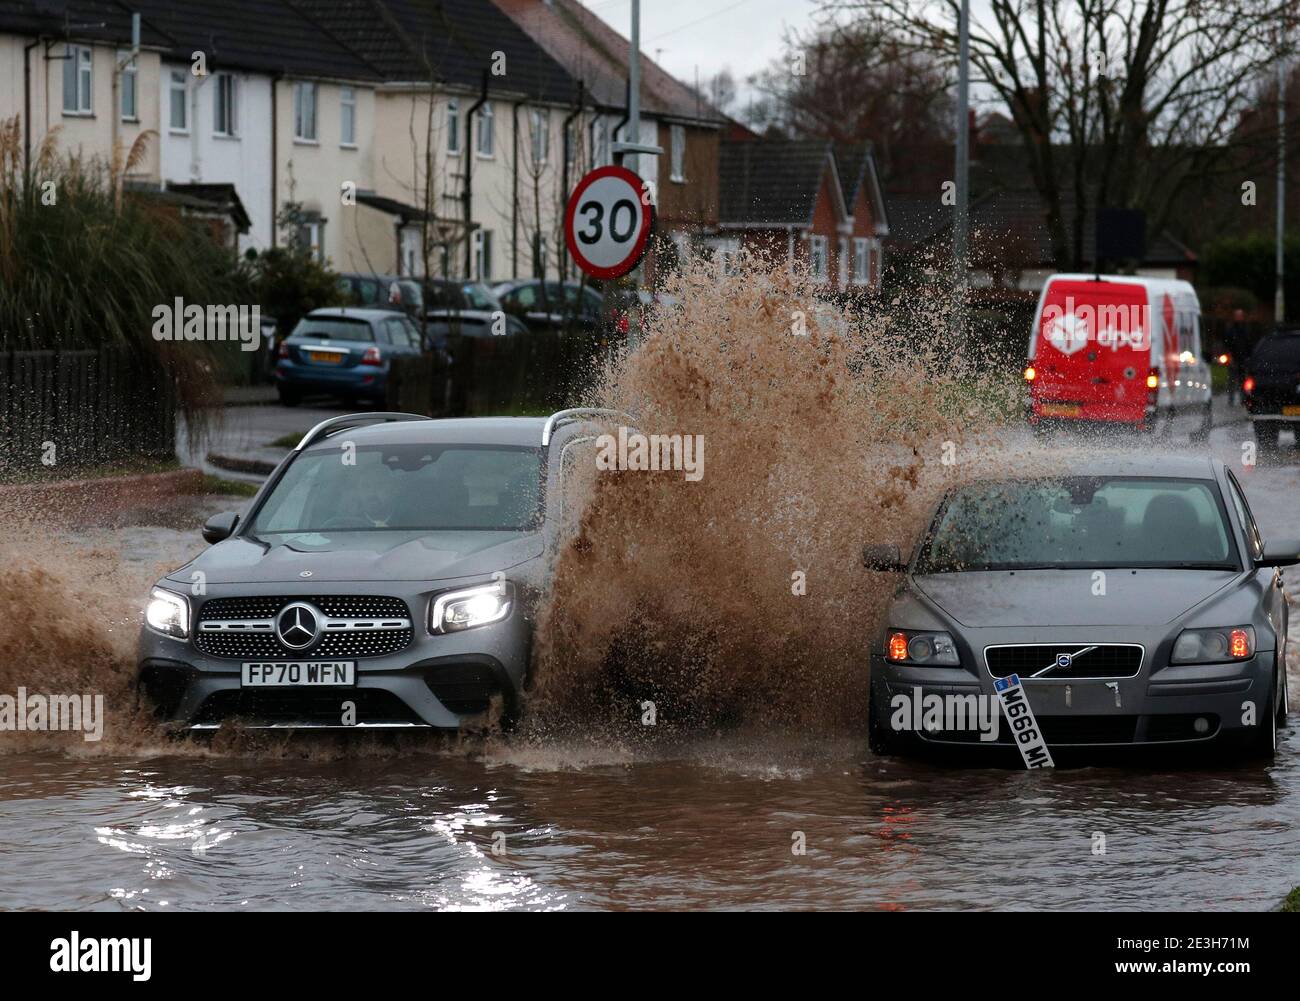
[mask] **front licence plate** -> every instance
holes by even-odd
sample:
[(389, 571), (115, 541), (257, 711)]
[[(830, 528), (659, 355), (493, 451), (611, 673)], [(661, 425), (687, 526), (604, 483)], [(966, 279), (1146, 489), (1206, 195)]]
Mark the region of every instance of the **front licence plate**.
[(1058, 404), (1044, 403), (1040, 405), (1040, 416), (1069, 417), (1077, 417), (1081, 415), (1082, 411), (1081, 405), (1075, 404)]
[(1054, 767), (1054, 763), (1025, 694), (1024, 688), (1018, 675), (1014, 673), (1005, 677), (996, 679), (994, 685), (1014, 741), (1028, 769)]
[(355, 686), (355, 662), (320, 661), (316, 662), (247, 662), (242, 664), (241, 687)]
[(1284, 405), (1282, 408), (1282, 414), (1285, 416), (1300, 416), (1300, 405)]

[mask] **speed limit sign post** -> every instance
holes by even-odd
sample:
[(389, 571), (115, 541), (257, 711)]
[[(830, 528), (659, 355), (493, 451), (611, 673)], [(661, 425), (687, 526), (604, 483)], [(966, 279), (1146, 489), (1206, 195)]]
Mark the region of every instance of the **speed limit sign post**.
[(609, 165), (593, 169), (579, 181), (568, 201), (565, 216), (565, 237), (569, 253), (586, 274), (598, 279), (615, 279), (628, 273), (636, 267), (646, 250), (653, 223), (654, 211), (647, 184), (634, 172), (619, 165)]

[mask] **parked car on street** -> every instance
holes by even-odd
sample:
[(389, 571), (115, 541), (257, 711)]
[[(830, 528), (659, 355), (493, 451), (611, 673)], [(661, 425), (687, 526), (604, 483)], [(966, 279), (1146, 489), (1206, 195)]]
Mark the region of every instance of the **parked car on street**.
[(384, 401), (392, 358), (420, 354), (423, 350), (420, 330), (407, 315), (389, 310), (366, 308), (330, 307), (314, 310), (302, 319), (279, 347), (274, 376), (281, 402), (288, 406), (297, 405), (305, 395), (324, 394), (340, 398), (349, 404), (362, 399)]
[(490, 312), (502, 309), (502, 304), (493, 290), (486, 283), (443, 279), (427, 279), (424, 283), (424, 298), (426, 311), (443, 310), (475, 310)]
[(419, 281), (411, 278), (392, 275), (345, 273), (339, 276), (341, 288), (354, 296), (358, 305), (369, 308), (399, 310), (414, 318), (418, 318), (424, 307), (424, 291)]
[(1271, 451), (1278, 448), (1280, 433), (1285, 430), (1293, 431), (1300, 445), (1300, 329), (1282, 329), (1262, 339), (1256, 346), (1246, 364), (1242, 387), (1245, 406), (1252, 423), (1256, 440), (1262, 449)]
[[(605, 411), (565, 410), (545, 418), (479, 418), (436, 420), (408, 414), (372, 413), (334, 417), (315, 426), (273, 472), (243, 514), (215, 515), (202, 529), (211, 549), (161, 579), (151, 593), (139, 644), (138, 686), (162, 718), (190, 730), (213, 730), (238, 718), (248, 726), (302, 728), (457, 728), (499, 704), (505, 720), (515, 716), (527, 675), (537, 601), (547, 585), (548, 547), (554, 545), (564, 511), (563, 477), (590, 465), (594, 423)], [(190, 588), (196, 571), (206, 578), (202, 595)], [(352, 448), (352, 463), (339, 461), (343, 442)]]
[(458, 336), (477, 339), (498, 336), (516, 336), (529, 334), (528, 327), (517, 317), (500, 310), (491, 312), (465, 309), (461, 310), (431, 310), (426, 314), (425, 332), (428, 348), (445, 351), (449, 336)]
[(1289, 613), (1280, 568), (1300, 563), (1300, 540), (1263, 540), (1237, 478), (1223, 463), (1206, 458), (1135, 455), (1077, 462), (1057, 474), (980, 480), (950, 489), (909, 559), (891, 545), (866, 546), (863, 562), (872, 569), (903, 575), (871, 657), (869, 740), (873, 750), (884, 754), (945, 746), (973, 755), (1026, 740), (1008, 724), (995, 742), (947, 721), (933, 728), (905, 728), (893, 715), (894, 704), (924, 692), (995, 700), (999, 683), (1016, 675), (1047, 747), (1190, 747), (1217, 742), (1270, 758), (1287, 715), (1286, 645)]
[(1201, 338), (1201, 311), (1194, 287), (1183, 281), (1132, 276), (1051, 275), (1044, 285), (1031, 333), (1024, 377), (1028, 391), (1027, 420), (1035, 430), (1053, 427), (1128, 428), (1161, 435), (1176, 428), (1204, 439), (1212, 425), (1210, 367), (1204, 356)]
[(494, 289), (504, 308), (522, 319), (531, 330), (599, 329), (604, 318), (604, 296), (590, 287), (576, 282), (543, 281), (534, 279), (509, 281), (497, 284)]

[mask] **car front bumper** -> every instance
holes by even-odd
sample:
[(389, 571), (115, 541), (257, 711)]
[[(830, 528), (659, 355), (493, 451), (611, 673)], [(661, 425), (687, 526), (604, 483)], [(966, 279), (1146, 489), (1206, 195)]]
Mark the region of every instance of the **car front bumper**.
[[(297, 729), (406, 728), (419, 727), (454, 729), (483, 716), (496, 700), (507, 717), (517, 711), (531, 652), (531, 620), (521, 600), (504, 621), (453, 633), (432, 634), (427, 627), (429, 600), (448, 587), (405, 593), (387, 586), (384, 593), (403, 597), (412, 615), (412, 640), (402, 651), (376, 656), (339, 655), (321, 658), (310, 653), (235, 657), (214, 656), (199, 649), (192, 639), (181, 640), (142, 628), (138, 649), (139, 686), (164, 721), (197, 730), (215, 729), (236, 718), (243, 726)], [(355, 686), (242, 687), (241, 666), (247, 661), (350, 661), (355, 663)], [(285, 595), (287, 588), (282, 584), (241, 588), (237, 595)], [(357, 585), (316, 585), (311, 595), (358, 593)], [(214, 590), (211, 597), (234, 597)]]
[[(1251, 660), (1219, 665), (1152, 666), (1144, 663), (1133, 678), (1079, 679), (1021, 677), (1024, 693), (1049, 747), (1132, 747), (1199, 744), (1221, 739), (1226, 741), (1246, 739), (1272, 714), (1273, 650), (1260, 650)], [(1011, 748), (1013, 741), (990, 674), (981, 660), (976, 671), (962, 667), (934, 668), (892, 664), (878, 654), (873, 656), (871, 685), (887, 726), (894, 697), (901, 694), (910, 701), (927, 695), (984, 696), (999, 716), (996, 740), (982, 739), (979, 731), (970, 726), (959, 728), (915, 729), (911, 735), (925, 744)], [(1246, 705), (1252, 703), (1254, 724), (1246, 722), (1252, 717)]]

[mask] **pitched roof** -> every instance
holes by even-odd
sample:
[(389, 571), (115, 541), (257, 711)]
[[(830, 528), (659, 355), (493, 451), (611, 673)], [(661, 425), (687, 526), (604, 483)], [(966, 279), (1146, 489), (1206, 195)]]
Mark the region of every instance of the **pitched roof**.
[[(0, 4), (0, 31), (31, 36), (40, 35), (83, 41), (94, 41), (130, 44), (132, 34), (132, 16), (127, 6), (114, 0), (7, 0)], [(164, 48), (173, 41), (153, 27), (142, 16), (141, 45), (152, 48)]]
[(491, 72), (497, 52), (504, 56), (504, 74), (487, 77), (491, 89), (561, 103), (571, 101), (576, 85), (562, 67), (489, 0), (288, 0), (353, 47), (390, 82), (423, 82), (432, 76), (440, 83), (479, 89), (485, 72)]
[(822, 178), (828, 163), (834, 164), (830, 142), (820, 140), (723, 140), (720, 145), (719, 181), (720, 191), (719, 221), (724, 224), (777, 225), (810, 225)]
[(131, 12), (141, 13), (141, 45), (164, 52), (164, 56), (189, 63), (194, 51), (204, 51), (209, 69), (227, 68), (267, 73), (353, 80), (380, 79), (377, 70), (288, 0), (204, 0), (200, 3), (179, 4), (171, 0), (8, 0), (0, 5), (0, 30), (23, 34), (124, 45), (131, 43)]
[(143, 13), (144, 18), (174, 40), (170, 55), (189, 62), (192, 51), (205, 51), (209, 68), (226, 67), (260, 72), (354, 80), (378, 80), (377, 70), (294, 4), (281, 0), (204, 0), (200, 3), (177, 4), (172, 0), (128, 0)]
[[(495, 4), (566, 70), (575, 81), (581, 80), (590, 99), (600, 106), (618, 109), (626, 108), (626, 85), (630, 47), (629, 40), (581, 4), (570, 0), (494, 0)], [(675, 78), (642, 53), (640, 60), (642, 87), (642, 110), (646, 114), (721, 125), (726, 118), (693, 90)]]
[(859, 144), (835, 144), (833, 151), (843, 186), (846, 205), (851, 213), (859, 194), (864, 188), (868, 202), (872, 205), (877, 215), (876, 224), (887, 232), (889, 224), (889, 215), (883, 191), (880, 184), (871, 142), (864, 142)]

